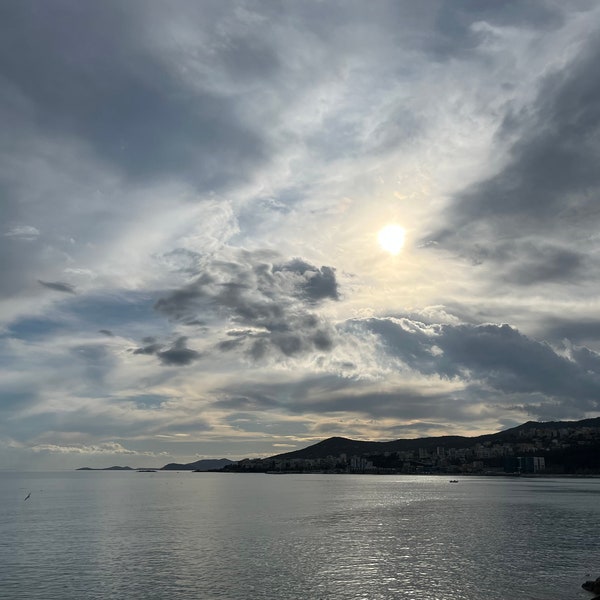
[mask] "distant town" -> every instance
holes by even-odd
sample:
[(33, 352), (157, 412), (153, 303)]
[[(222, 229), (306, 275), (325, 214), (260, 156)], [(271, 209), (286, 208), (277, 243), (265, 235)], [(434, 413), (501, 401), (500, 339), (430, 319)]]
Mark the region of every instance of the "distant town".
[(247, 458), (237, 461), (226, 459), (204, 459), (191, 463), (170, 463), (157, 469), (137, 469), (115, 466), (104, 469), (91, 469), (85, 466), (81, 470), (192, 471), (278, 473), (430, 474), (533, 475), (600, 475), (600, 417), (580, 421), (530, 422), (508, 430), (476, 437), (446, 436), (396, 440), (384, 442), (362, 441), (339, 437), (332, 437), (300, 450), (265, 458)]
[(301, 450), (266, 458), (248, 458), (223, 467), (223, 471), (242, 472), (268, 472), (283, 473), (300, 472), (402, 474), (566, 474), (580, 475), (600, 474), (600, 418), (571, 422), (529, 423), (499, 433), (472, 438), (456, 436), (448, 436), (384, 442), (365, 442), (335, 437)]

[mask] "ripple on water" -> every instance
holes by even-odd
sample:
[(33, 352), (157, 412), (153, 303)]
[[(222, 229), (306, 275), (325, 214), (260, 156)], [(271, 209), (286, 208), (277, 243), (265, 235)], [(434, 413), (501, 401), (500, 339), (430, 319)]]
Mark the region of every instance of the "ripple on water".
[[(65, 473), (36, 475), (1, 474), (0, 484), (0, 597), (13, 600), (156, 599), (298, 600), (397, 599), (492, 600), (563, 600), (589, 597), (579, 588), (587, 573), (596, 571), (600, 562), (600, 540), (590, 534), (590, 524), (598, 523), (600, 480), (523, 480), (472, 478), (450, 487), (445, 479), (432, 477), (291, 476), (283, 477), (179, 473), (158, 473), (146, 478), (134, 473)], [(40, 490), (23, 504), (21, 488)]]

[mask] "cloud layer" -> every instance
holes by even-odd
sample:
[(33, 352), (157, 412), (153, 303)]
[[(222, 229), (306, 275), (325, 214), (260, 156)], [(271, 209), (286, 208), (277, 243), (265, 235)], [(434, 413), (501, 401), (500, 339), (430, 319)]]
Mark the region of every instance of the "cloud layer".
[[(0, 468), (79, 466), (83, 454), (99, 467), (132, 451), (142, 460), (190, 461), (201, 457), (265, 455), (335, 435), (377, 439), (429, 434), (490, 432), (531, 419), (576, 419), (599, 414), (598, 226), (600, 91), (596, 70), (600, 51), (600, 11), (588, 2), (380, 2), (274, 3), (264, 2), (76, 2), (9, 1), (0, 10), (0, 324), (0, 448)], [(404, 227), (406, 243), (396, 257), (377, 246), (377, 232), (389, 223)]]

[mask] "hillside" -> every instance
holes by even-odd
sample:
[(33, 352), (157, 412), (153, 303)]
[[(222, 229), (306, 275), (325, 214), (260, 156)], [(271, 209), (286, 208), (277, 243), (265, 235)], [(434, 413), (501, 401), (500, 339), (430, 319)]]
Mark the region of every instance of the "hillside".
[(402, 439), (382, 442), (353, 440), (341, 437), (332, 437), (300, 450), (279, 454), (269, 458), (274, 459), (319, 459), (329, 456), (378, 454), (407, 451), (412, 451), (422, 448), (429, 450), (439, 447), (451, 449), (471, 447), (480, 444), (499, 444), (525, 440), (530, 438), (529, 432), (541, 430), (550, 431), (555, 430), (593, 428), (600, 428), (600, 417), (576, 421), (562, 421), (540, 422), (530, 421), (516, 427), (496, 433), (473, 437), (461, 436), (444, 436)]
[(162, 467), (161, 470), (174, 471), (201, 471), (218, 470), (235, 463), (228, 459), (222, 458), (224, 459), (204, 459), (191, 463), (184, 464), (176, 463), (170, 463)]

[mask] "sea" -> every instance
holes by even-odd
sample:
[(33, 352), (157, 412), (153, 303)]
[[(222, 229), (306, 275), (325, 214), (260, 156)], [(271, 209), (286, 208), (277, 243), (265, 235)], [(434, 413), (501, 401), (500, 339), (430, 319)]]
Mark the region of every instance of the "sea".
[(486, 600), (575, 600), (593, 597), (580, 588), (585, 579), (600, 577), (600, 478), (459, 477), (456, 484), (441, 476), (287, 474), (225, 474), (221, 473), (78, 471), (49, 473), (0, 473), (0, 598), (10, 600), (162, 599), (175, 600), (347, 600), (351, 599)]

